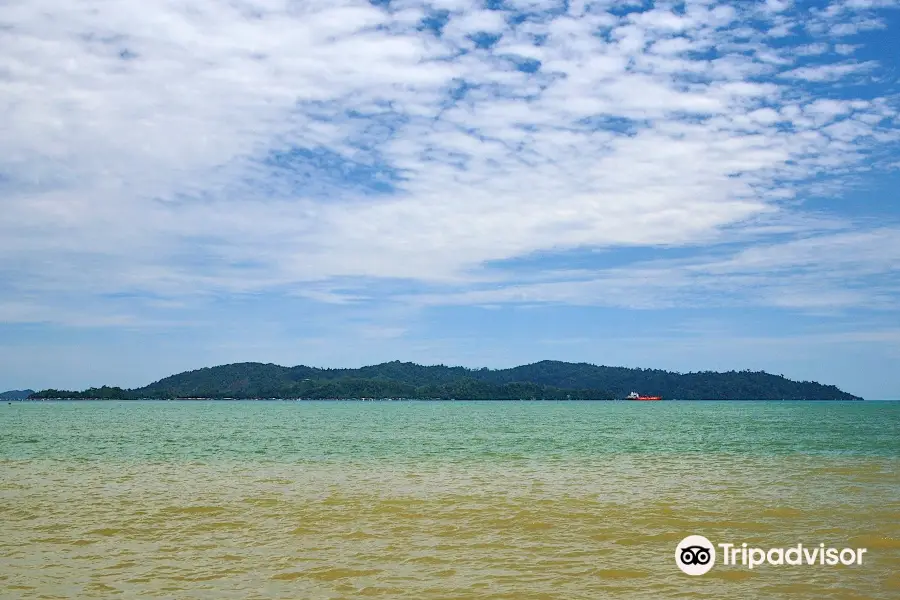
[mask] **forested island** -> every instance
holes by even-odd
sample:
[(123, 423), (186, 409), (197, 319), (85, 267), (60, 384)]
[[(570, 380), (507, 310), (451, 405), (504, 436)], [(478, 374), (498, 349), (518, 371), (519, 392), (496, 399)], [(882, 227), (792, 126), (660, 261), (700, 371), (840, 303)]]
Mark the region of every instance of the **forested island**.
[(239, 363), (200, 369), (170, 376), (140, 388), (130, 389), (106, 386), (79, 391), (48, 389), (31, 394), (30, 399), (101, 399), (118, 400), (203, 398), (214, 399), (331, 399), (398, 398), (434, 400), (611, 400), (624, 398), (631, 391), (675, 400), (863, 400), (834, 386), (807, 381), (793, 381), (779, 375), (747, 371), (677, 373), (663, 370), (600, 366), (590, 364), (547, 361), (505, 369), (424, 366), (413, 363), (396, 361), (355, 369), (324, 369), (305, 366), (285, 367), (273, 364)]

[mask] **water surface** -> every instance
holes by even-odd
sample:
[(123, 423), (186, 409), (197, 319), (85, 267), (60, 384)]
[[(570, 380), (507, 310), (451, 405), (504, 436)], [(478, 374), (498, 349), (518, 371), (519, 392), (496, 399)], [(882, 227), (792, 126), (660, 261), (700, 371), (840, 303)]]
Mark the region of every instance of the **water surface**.
[[(0, 412), (0, 598), (139, 598), (496, 598), (682, 598), (687, 596), (801, 598), (900, 598), (900, 403), (700, 402), (247, 402), (64, 402), (14, 403)], [(869, 548), (864, 565), (853, 567), (761, 567), (752, 571), (719, 565), (702, 578), (685, 577), (674, 565), (674, 545), (691, 532), (713, 539), (767, 547), (820, 544)]]

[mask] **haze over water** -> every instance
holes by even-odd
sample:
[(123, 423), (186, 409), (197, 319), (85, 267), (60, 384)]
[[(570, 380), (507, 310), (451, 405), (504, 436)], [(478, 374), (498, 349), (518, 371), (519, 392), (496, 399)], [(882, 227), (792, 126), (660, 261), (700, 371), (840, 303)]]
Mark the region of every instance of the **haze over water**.
[[(614, 402), (50, 402), (13, 404), (0, 409), (0, 598), (340, 598), (373, 597), (420, 599), (501, 598), (524, 599), (634, 597), (900, 598), (900, 403), (686, 402), (640, 403)], [(762, 547), (814, 546), (867, 547), (864, 564), (857, 566), (762, 566), (752, 570), (718, 564), (704, 577), (683, 576), (674, 563), (675, 544), (691, 533), (713, 540)]]

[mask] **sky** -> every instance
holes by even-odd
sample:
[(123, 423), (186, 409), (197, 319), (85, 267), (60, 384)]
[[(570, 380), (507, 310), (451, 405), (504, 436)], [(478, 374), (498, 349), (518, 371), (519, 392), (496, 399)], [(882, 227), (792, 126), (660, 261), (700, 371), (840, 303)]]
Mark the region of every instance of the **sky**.
[(632, 1), (474, 0), (7, 0), (0, 13), (0, 389), (82, 388), (103, 384), (137, 387), (179, 371), (241, 361), (350, 368), (393, 360), (497, 368), (549, 359), (682, 371), (749, 369), (831, 384), (869, 399), (900, 397), (900, 0)]

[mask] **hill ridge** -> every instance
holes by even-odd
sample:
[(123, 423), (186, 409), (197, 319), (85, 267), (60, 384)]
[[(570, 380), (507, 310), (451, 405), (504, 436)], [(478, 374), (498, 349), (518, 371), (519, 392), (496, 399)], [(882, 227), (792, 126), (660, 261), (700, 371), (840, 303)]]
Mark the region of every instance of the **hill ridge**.
[(4, 392), (0, 392), (0, 400), (20, 400), (28, 398), (30, 395), (36, 393), (31, 389), (25, 389), (21, 390), (9, 390)]
[(162, 398), (177, 397), (240, 398), (336, 398), (391, 397), (448, 399), (620, 399), (632, 391), (673, 399), (696, 400), (733, 400), (752, 399), (775, 400), (862, 400), (834, 386), (808, 381), (796, 381), (762, 371), (702, 371), (685, 373), (655, 369), (619, 367), (549, 360), (500, 369), (439, 365), (424, 365), (396, 360), (357, 368), (324, 368), (299, 365), (288, 367), (272, 363), (242, 362), (200, 368), (168, 376), (142, 387), (129, 390), (105, 386), (78, 392), (47, 390), (36, 393), (34, 397)]

